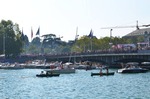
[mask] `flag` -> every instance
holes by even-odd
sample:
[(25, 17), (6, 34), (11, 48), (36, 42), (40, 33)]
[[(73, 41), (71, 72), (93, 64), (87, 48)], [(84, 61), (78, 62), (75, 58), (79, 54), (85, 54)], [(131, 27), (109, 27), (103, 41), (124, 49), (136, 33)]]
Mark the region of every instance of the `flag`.
[(87, 36), (91, 38), (93, 37), (93, 32), (91, 28), (90, 34)]
[(31, 27), (31, 40), (33, 37), (33, 31)]
[(37, 31), (36, 35), (40, 35), (40, 26)]

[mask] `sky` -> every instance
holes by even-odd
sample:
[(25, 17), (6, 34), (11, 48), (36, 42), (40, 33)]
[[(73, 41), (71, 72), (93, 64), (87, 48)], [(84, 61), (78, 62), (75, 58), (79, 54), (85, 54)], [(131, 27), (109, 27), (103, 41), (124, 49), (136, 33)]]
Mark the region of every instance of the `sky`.
[[(0, 9), (0, 20), (4, 19), (5, 20), (11, 20), (15, 23), (19, 24), (19, 27), (21, 31), (23, 29), (24, 34), (28, 36), (28, 37), (31, 42), (31, 28), (32, 28), (34, 35), (33, 33), (34, 38), (38, 29), (40, 26), (40, 36), (44, 35), (45, 34), (54, 34), (58, 37), (62, 37), (63, 36), (62, 40), (66, 41), (75, 39), (76, 32), (77, 26), (78, 28), (78, 32), (79, 38), (83, 36), (84, 35), (89, 35), (89, 34), (92, 28), (93, 32), (93, 35), (99, 38), (103, 37), (110, 36), (110, 29), (101, 29), (104, 27), (126, 26), (136, 26), (136, 22), (138, 19), (139, 25), (141, 25), (150, 24), (150, 15), (149, 10), (150, 4), (150, 0), (0, 0), (1, 4)], [(112, 36), (113, 36), (121, 37), (135, 30), (137, 28), (117, 28), (112, 30)]]

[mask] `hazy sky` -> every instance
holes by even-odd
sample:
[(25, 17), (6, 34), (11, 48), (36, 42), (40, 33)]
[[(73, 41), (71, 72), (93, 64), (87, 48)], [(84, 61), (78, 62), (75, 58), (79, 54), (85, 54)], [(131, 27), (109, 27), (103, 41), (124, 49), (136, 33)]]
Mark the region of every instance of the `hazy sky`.
[[(56, 36), (63, 36), (63, 40), (68, 41), (68, 40), (72, 40), (75, 38), (76, 32), (76, 27), (78, 27), (78, 33), (79, 37), (89, 34), (91, 29), (93, 30), (94, 34), (97, 38), (108, 36), (109, 36), (110, 30), (111, 29), (102, 29), (100, 28), (104, 27), (125, 26), (136, 25), (136, 20), (138, 20), (140, 25), (146, 24), (150, 24), (150, 15), (149, 10), (150, 4), (150, 0), (0, 0), (1, 5), (0, 8), (0, 19), (8, 20), (12, 20), (14, 23), (18, 23), (21, 30), (23, 27), (24, 34), (26, 34), (31, 40), (31, 27), (32, 27), (34, 35), (34, 37), (40, 25), (40, 35), (48, 34), (53, 33), (51, 34), (56, 34)], [(136, 29), (134, 28), (124, 28), (122, 29), (113, 29), (112, 33), (114, 37), (115, 36), (123, 36)]]

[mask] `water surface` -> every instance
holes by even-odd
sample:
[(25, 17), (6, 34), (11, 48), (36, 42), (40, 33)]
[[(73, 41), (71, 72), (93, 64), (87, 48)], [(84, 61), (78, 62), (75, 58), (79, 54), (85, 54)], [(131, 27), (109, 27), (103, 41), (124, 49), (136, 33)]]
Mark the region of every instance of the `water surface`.
[[(58, 77), (43, 78), (39, 78), (35, 76), (36, 74), (40, 73), (41, 69), (23, 69), (21, 70), (0, 70), (0, 98), (3, 99), (55, 99), (114, 99), (150, 99), (150, 86), (149, 88), (150, 82), (150, 72), (146, 73), (132, 74), (121, 74), (115, 73), (115, 75), (113, 76), (103, 76), (101, 77), (99, 76), (90, 77), (91, 72), (100, 72), (96, 70), (88, 71), (83, 70), (79, 70), (74, 74), (62, 74)], [(113, 71), (117, 71), (115, 70), (110, 70)]]

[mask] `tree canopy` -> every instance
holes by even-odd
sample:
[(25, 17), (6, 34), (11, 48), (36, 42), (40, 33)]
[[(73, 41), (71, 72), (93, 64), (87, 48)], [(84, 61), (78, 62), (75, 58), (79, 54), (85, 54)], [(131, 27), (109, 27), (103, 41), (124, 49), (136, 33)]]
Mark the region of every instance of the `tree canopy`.
[(0, 22), (0, 54), (5, 54), (5, 55), (8, 59), (11, 55), (12, 56), (14, 57), (19, 55), (23, 50), (22, 51), (23, 43), (21, 37), (21, 31), (19, 29), (19, 25), (15, 23), (15, 24), (10, 20), (7, 21), (3, 20)]

